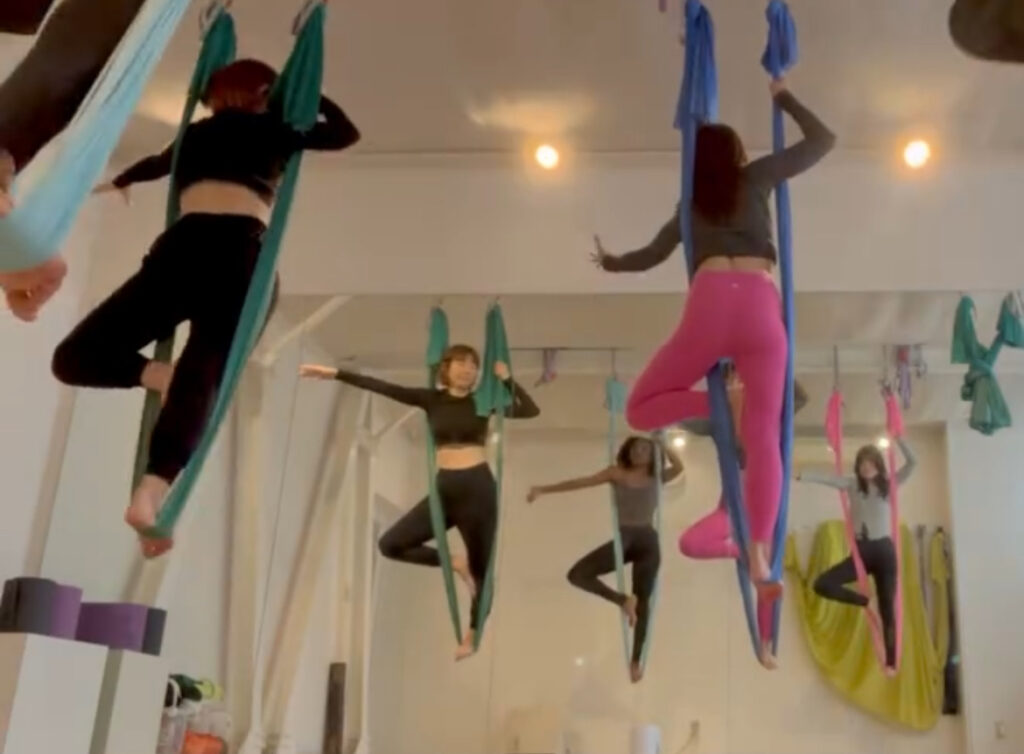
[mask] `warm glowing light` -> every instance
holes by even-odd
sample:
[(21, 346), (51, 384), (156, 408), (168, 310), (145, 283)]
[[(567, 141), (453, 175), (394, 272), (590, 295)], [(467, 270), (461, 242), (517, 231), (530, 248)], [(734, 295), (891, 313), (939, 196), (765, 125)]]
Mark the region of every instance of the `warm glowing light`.
[(907, 165), (913, 169), (918, 169), (924, 166), (928, 161), (931, 155), (931, 150), (929, 145), (926, 141), (920, 140), (914, 140), (907, 145), (904, 151), (904, 159)]
[(585, 663), (585, 661), (583, 657), (576, 657), (574, 661), (575, 665), (578, 667), (582, 667)]
[(672, 442), (674, 447), (678, 449), (684, 448), (686, 444), (686, 438), (681, 435), (677, 435)]
[(541, 167), (547, 170), (553, 170), (559, 163), (560, 158), (559, 153), (553, 146), (545, 144), (537, 148), (535, 155), (536, 160)]
[(890, 441), (888, 437), (882, 437), (878, 438), (876, 442), (877, 447), (883, 450), (889, 449), (890, 445)]

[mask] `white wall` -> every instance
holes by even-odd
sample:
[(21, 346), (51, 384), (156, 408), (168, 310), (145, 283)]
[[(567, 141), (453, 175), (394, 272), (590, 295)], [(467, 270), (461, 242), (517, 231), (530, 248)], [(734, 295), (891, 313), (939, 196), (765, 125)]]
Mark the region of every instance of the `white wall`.
[[(378, 642), (393, 647), (376, 660), (374, 697), (389, 700), (387, 712), (378, 709), (373, 734), (380, 754), (417, 754), (426, 751), (466, 754), (506, 751), (502, 727), (514, 709), (547, 704), (585, 731), (588, 717), (658, 723), (663, 729), (665, 752), (674, 752), (686, 741), (692, 720), (700, 721), (700, 751), (771, 754), (852, 754), (863, 751), (958, 754), (964, 751), (960, 720), (944, 718), (930, 735), (907, 734), (876, 722), (844, 702), (821, 680), (803, 643), (795, 614), (785, 611), (781, 668), (766, 674), (752, 657), (731, 564), (697, 564), (676, 554), (677, 533), (717, 503), (718, 483), (709, 441), (693, 441), (684, 452), (689, 478), (682, 496), (677, 487), (668, 495), (663, 540), (663, 582), (647, 679), (633, 688), (626, 677), (615, 609), (569, 587), (564, 575), (576, 559), (608, 538), (607, 491), (544, 499), (531, 508), (523, 500), (529, 485), (593, 471), (606, 462), (601, 441), (553, 443), (513, 436), (508, 449), (497, 602), (480, 655), (456, 667), (451, 658), (453, 642), (438, 572), (387, 562), (382, 565)], [(922, 466), (905, 488), (906, 522), (949, 525), (943, 472), (943, 436), (934, 432), (911, 436)], [(797, 530), (837, 516), (835, 493), (817, 487), (797, 486), (789, 508)], [(800, 454), (820, 458), (818, 449), (808, 446)]]
[[(1024, 430), (1016, 426), (987, 438), (959, 424), (948, 429), (949, 479), (953, 502), (953, 544), (958, 573), (958, 599), (964, 694), (971, 754), (995, 754), (1024, 751), (1024, 727), (1021, 712), (1024, 707), (1024, 657), (1021, 652), (1020, 627), (1024, 621), (1024, 550), (1021, 539), (1024, 528), (1024, 478), (1018, 473), (1024, 453)], [(1006, 738), (998, 739), (995, 726), (1003, 720)]]
[[(677, 154), (626, 155), (600, 154), (570, 158), (558, 173), (540, 175), (513, 155), (309, 157), (305, 166), (281, 264), (286, 293), (331, 294), (418, 293), (455, 294), (675, 292), (683, 285), (683, 266), (679, 260), (648, 275), (620, 276), (603, 274), (587, 261), (596, 232), (614, 249), (634, 248), (646, 243), (670, 216), (680, 194)], [(1011, 155), (959, 160), (951, 157), (913, 176), (875, 156), (840, 152), (793, 183), (796, 244), (795, 281), (799, 291), (848, 291), (999, 290), (1024, 278), (1024, 259), (1013, 251), (1018, 233), (1014, 201), (1022, 161)], [(125, 245), (138, 255), (140, 239), (155, 233), (161, 216), (161, 192), (144, 189), (107, 238), (107, 253), (119, 255)], [(970, 214), (963, 211), (964, 196), (973, 198)]]
[(25, 574), (41, 554), (30, 553), (33, 538), (38, 538), (41, 547), (48, 521), (48, 506), (44, 504), (59, 471), (60, 456), (73, 401), (72, 393), (59, 385), (50, 372), (51, 355), (55, 346), (66, 336), (77, 320), (89, 275), (91, 248), (101, 218), (94, 206), (84, 211), (63, 251), (70, 268), (61, 292), (49, 303), (36, 322), (28, 324), (18, 321), (4, 306), (0, 312), (0, 339), (5, 357), (5, 365), (0, 377), (0, 411), (3, 415), (4, 452), (0, 456), (0, 474), (5, 481), (5, 516), (0, 538), (0, 579)]

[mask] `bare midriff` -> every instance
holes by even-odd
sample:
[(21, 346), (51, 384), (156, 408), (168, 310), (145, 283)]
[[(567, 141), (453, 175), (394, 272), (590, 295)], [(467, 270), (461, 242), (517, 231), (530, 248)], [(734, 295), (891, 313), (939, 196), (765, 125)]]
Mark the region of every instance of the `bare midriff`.
[(259, 194), (244, 186), (229, 182), (209, 180), (195, 183), (180, 194), (181, 214), (219, 214), (242, 215), (255, 218), (268, 225), (272, 209)]
[(478, 445), (451, 445), (438, 448), (436, 452), (436, 464), (439, 469), (460, 470), (471, 468), (487, 462), (486, 447)]
[(699, 265), (698, 274), (705, 271), (728, 272), (761, 273), (773, 273), (775, 264), (772, 260), (761, 257), (742, 257), (710, 256)]

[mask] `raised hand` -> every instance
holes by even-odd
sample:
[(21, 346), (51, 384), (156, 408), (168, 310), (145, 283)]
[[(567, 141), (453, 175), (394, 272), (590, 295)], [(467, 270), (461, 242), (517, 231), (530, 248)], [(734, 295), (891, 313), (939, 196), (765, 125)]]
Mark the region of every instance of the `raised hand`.
[(337, 370), (333, 368), (312, 364), (302, 364), (299, 370), (300, 377), (327, 380), (331, 380), (335, 378), (337, 374)]
[(497, 361), (494, 365), (494, 373), (501, 381), (507, 381), (510, 376), (510, 371), (508, 365), (501, 361)]

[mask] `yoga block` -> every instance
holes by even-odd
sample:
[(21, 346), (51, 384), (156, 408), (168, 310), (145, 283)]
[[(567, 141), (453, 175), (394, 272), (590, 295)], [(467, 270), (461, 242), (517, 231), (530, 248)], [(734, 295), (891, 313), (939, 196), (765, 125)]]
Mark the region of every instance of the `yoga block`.
[(54, 608), (58, 599), (59, 585), (52, 580), (26, 577), (12, 579), (5, 582), (2, 597), (0, 601), (0, 632), (27, 633), (50, 635), (53, 627), (54, 619)]
[(157, 657), (123, 650), (110, 650), (107, 654), (101, 690), (97, 707), (90, 754), (127, 754), (156, 752), (169, 667), (165, 661)]
[(0, 754), (89, 754), (105, 667), (107, 651), (101, 647), (45, 636), (9, 633), (0, 635)]
[(144, 644), (149, 611), (146, 606), (124, 603), (82, 603), (76, 638), (80, 641), (103, 645), (113, 649), (141, 652)]

